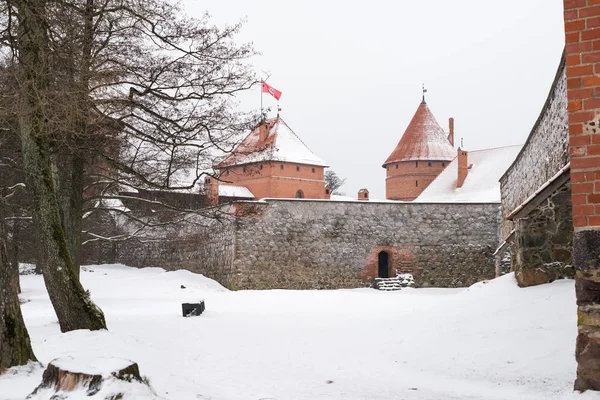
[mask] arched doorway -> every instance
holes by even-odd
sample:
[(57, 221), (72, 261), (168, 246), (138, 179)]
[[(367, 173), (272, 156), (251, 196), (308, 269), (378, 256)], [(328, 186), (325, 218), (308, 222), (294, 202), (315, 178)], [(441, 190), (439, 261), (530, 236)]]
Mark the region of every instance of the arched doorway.
[(381, 251), (378, 255), (378, 277), (381, 278), (389, 278), (389, 254), (385, 251)]
[(300, 189), (298, 190), (297, 190), (296, 194), (296, 198), (304, 198), (304, 192)]

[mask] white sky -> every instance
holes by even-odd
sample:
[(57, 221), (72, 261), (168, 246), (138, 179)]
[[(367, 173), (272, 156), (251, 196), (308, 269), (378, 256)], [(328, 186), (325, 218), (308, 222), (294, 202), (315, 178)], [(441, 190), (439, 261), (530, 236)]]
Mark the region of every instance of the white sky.
[[(353, 0), (184, 0), (188, 13), (197, 17), (207, 10), (216, 24), (231, 23), (247, 18), (239, 42), (252, 42), (261, 55), (252, 60), (257, 69), (271, 72), (268, 82), (283, 93), (280, 104), (283, 110), (281, 115), (313, 152), (326, 161), (347, 182), (340, 190), (353, 197), (361, 187), (369, 188), (372, 198), (385, 198), (385, 171), (381, 166), (398, 142), (421, 100), (421, 86), (424, 82), (428, 90), (427, 102), (442, 127), (447, 130), (449, 116), (456, 119), (456, 145), (463, 136), (466, 149), (471, 150), (523, 143), (539, 114), (549, 91), (564, 47), (562, 0), (430, 0), (426, 1), (390, 0), (357, 1)], [(260, 108), (260, 87), (240, 98), (243, 108)], [(265, 94), (265, 105), (276, 109), (276, 101)]]

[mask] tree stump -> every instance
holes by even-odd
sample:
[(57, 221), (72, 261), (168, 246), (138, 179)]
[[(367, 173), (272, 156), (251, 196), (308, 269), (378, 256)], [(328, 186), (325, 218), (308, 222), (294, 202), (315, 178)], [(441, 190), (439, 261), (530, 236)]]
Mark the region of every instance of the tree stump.
[[(127, 382), (135, 381), (146, 384), (140, 375), (137, 363), (129, 360), (117, 358), (77, 358), (67, 357), (56, 359), (50, 362), (43, 374), (42, 382), (27, 399), (47, 398), (41, 394), (54, 393), (49, 400), (59, 400), (68, 397), (68, 392), (79, 391), (85, 391), (87, 396), (93, 396), (99, 393), (105, 383), (110, 380), (119, 380)], [(118, 400), (124, 397), (124, 393), (111, 393), (105, 400)]]

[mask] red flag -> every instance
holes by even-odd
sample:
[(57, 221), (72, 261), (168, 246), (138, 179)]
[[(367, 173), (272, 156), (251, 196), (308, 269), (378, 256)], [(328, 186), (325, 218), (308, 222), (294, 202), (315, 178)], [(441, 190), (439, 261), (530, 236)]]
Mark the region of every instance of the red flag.
[(282, 92), (272, 87), (266, 83), (267, 82), (262, 81), (262, 92), (271, 94), (276, 100), (279, 100), (282, 94)]

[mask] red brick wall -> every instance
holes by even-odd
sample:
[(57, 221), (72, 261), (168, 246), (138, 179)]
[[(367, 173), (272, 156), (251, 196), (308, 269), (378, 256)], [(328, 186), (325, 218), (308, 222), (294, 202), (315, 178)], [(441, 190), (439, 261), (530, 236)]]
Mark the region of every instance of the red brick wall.
[(564, 14), (565, 22), (569, 124), (572, 192), (573, 196), (573, 222), (576, 230), (583, 227), (600, 226), (600, 155), (600, 0), (564, 0)]
[(295, 198), (298, 190), (302, 190), (305, 198), (320, 199), (328, 198), (325, 192), (324, 167), (282, 162), (271, 162), (267, 163), (259, 163), (221, 169), (221, 178), (224, 182), (247, 187), (256, 198)]
[(569, 135), (573, 212), (573, 223), (575, 231), (573, 245), (573, 261), (576, 271), (575, 287), (578, 309), (578, 334), (576, 344), (575, 357), (578, 364), (574, 388), (579, 391), (600, 390), (600, 299), (600, 86), (600, 0), (564, 0), (564, 11), (566, 46), (568, 112), (569, 118)]
[(451, 161), (418, 161), (418, 167), (416, 161), (404, 161), (406, 162), (393, 163), (386, 166), (386, 199), (412, 201), (422, 193), (429, 185), (448, 165)]
[(411, 248), (407, 246), (374, 246), (367, 257), (362, 271), (358, 274), (359, 278), (365, 282), (371, 282), (373, 278), (378, 278), (379, 267), (378, 256), (380, 252), (384, 251), (388, 253), (389, 257), (389, 264), (388, 273), (389, 277), (394, 277), (398, 273), (409, 273), (414, 274), (416, 270), (415, 262), (413, 257)]

